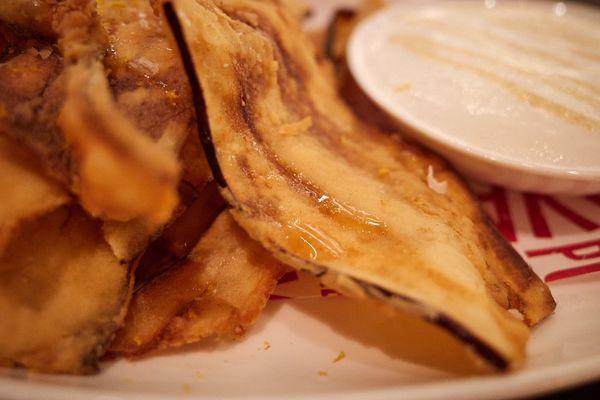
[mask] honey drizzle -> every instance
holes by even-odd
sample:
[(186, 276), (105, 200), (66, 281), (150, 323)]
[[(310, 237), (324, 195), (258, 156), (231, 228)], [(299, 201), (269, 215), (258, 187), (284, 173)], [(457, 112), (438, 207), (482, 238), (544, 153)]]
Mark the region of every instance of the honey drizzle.
[(342, 204), (335, 199), (327, 195), (322, 195), (317, 201), (319, 209), (332, 216), (335, 216), (341, 224), (347, 226), (352, 225), (356, 226), (355, 222), (350, 224), (350, 220), (361, 222), (361, 230), (374, 233), (376, 232), (380, 232), (386, 228), (385, 223), (376, 217), (365, 211), (359, 210), (351, 206)]
[[(516, 43), (488, 31), (483, 32), (462, 26), (459, 28), (448, 23), (435, 20), (437, 21), (427, 21), (426, 25), (442, 32), (476, 41), (482, 45), (489, 44), (488, 38), (494, 40), (503, 44), (507, 47), (518, 50), (530, 55), (536, 56), (546, 61), (551, 61), (570, 68), (577, 68), (576, 64), (569, 61), (546, 52)], [(572, 77), (563, 75), (559, 75), (560, 80), (554, 80), (548, 77), (542, 77), (540, 74), (536, 74), (502, 62), (501, 60), (486, 56), (490, 61), (497, 64), (501, 64), (514, 69), (520, 72), (530, 74), (544, 80), (544, 82), (550, 85), (561, 85), (560, 81), (566, 81), (584, 90), (592, 90), (594, 94), (600, 92), (600, 86)], [(595, 98), (589, 97), (589, 95), (580, 91), (576, 91), (577, 95), (591, 99), (596, 102), (599, 101)], [(472, 52), (483, 58), (483, 54)], [(572, 50), (576, 52), (579, 50)]]
[[(484, 31), (478, 30), (476, 34), (486, 36), (486, 39), (490, 39), (498, 43), (500, 43), (512, 49), (532, 55), (545, 61), (550, 61), (565, 67), (573, 69), (579, 66), (571, 60), (539, 49), (524, 45), (518, 42), (508, 39), (500, 34), (495, 33), (488, 29)], [(463, 26), (457, 27), (451, 24), (437, 20), (432, 20), (427, 22), (440, 27), (444, 26), (446, 30), (457, 32), (459, 31), (464, 32), (470, 28)]]
[(314, 260), (318, 259), (322, 261), (325, 259), (339, 258), (345, 252), (339, 243), (325, 232), (309, 224), (303, 223), (297, 220), (288, 225), (287, 239), (288, 243), (295, 252), (300, 254), (304, 257)]
[(596, 98), (567, 85), (559, 79), (554, 79), (548, 76), (530, 71), (523, 68), (506, 63), (501, 60), (473, 50), (463, 48), (445, 43), (441, 44), (425, 38), (419, 40), (430, 42), (427, 45), (431, 47), (443, 48), (450, 51), (454, 54), (460, 54), (481, 59), (486, 61), (493, 65), (498, 65), (506, 69), (529, 77), (533, 79), (537, 79), (556, 90), (588, 104), (592, 106), (600, 108), (600, 98)]
[(429, 43), (426, 39), (414, 36), (406, 35), (396, 35), (392, 38), (394, 42), (415, 53), (447, 64), (486, 79), (502, 87), (518, 99), (532, 107), (542, 109), (555, 116), (593, 132), (600, 131), (600, 122), (588, 117), (585, 115), (560, 104), (554, 102), (530, 91), (524, 89), (519, 85), (494, 73), (478, 67), (460, 62), (441, 55), (436, 51), (436, 46), (435, 42)]
[[(597, 48), (600, 38), (594, 38), (583, 34), (584, 30), (579, 27), (580, 31), (575, 31), (565, 25), (564, 21), (560, 22), (556, 19), (551, 19), (545, 20), (542, 24), (531, 21), (520, 21), (505, 17), (500, 17), (496, 16), (496, 19), (502, 23), (506, 27), (514, 31), (520, 31), (538, 38), (541, 40), (547, 40), (546, 34), (551, 33), (562, 39), (567, 39), (567, 43), (579, 43), (591, 49)], [(597, 53), (580, 50), (582, 56), (591, 60), (597, 60), (600, 55)]]

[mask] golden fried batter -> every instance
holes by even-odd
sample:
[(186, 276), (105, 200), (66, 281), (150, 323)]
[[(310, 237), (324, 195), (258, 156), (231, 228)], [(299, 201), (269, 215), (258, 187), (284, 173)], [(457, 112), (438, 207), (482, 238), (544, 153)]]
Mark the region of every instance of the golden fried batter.
[(285, 268), (257, 243), (251, 240), (243, 230), (237, 226), (228, 212), (223, 212), (217, 219), (186, 260), (144, 286), (134, 294), (124, 326), (118, 333), (110, 348), (111, 353), (132, 357), (153, 350), (197, 342), (205, 338), (240, 335), (253, 324), (260, 314), (284, 269)]

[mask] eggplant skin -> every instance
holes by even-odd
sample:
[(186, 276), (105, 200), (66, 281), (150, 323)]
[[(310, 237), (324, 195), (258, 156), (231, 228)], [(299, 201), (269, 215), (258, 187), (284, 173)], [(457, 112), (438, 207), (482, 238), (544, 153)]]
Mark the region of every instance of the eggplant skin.
[(102, 237), (100, 223), (91, 219), (77, 206), (64, 206), (40, 218), (24, 223), (9, 244), (0, 260), (0, 313), (2, 320), (0, 327), (0, 365), (25, 368), (35, 371), (51, 373), (88, 374), (98, 372), (98, 362), (124, 318), (132, 288), (131, 266), (120, 264)]
[[(272, 3), (241, 0), (165, 2), (164, 11), (190, 80), (201, 139), (214, 175), (239, 224), (278, 258), (296, 268), (309, 270), (339, 290), (360, 297), (374, 297), (393, 307), (404, 307), (448, 330), (468, 346), (489, 368), (498, 370), (514, 368), (523, 363), (529, 330), (526, 324), (534, 325), (552, 312), (555, 304), (547, 287), (493, 230), (462, 180), (442, 160), (427, 151), (402, 141), (398, 136), (387, 136), (358, 120), (340, 98), (317, 64), (314, 51), (293, 17)], [(438, 193), (428, 186), (427, 173), (432, 168), (438, 181), (447, 181), (446, 193)], [(510, 315), (509, 308), (517, 308), (524, 316), (524, 322)], [(383, 291), (395, 295), (387, 299), (376, 294)]]

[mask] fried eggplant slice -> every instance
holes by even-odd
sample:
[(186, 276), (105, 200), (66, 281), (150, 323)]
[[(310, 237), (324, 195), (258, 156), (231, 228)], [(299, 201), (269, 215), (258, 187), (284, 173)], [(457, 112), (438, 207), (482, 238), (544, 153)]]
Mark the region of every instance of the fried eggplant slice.
[(52, 211), (70, 201), (68, 194), (57, 184), (39, 173), (39, 168), (33, 156), (25, 150), (0, 134), (0, 196), (1, 200), (0, 205), (0, 257), (12, 234), (21, 223), (35, 218)]
[[(196, 130), (189, 86), (181, 62), (176, 52), (172, 50), (162, 27), (162, 21), (154, 12), (148, 0), (137, 0), (125, 2), (118, 0), (100, 0), (98, 4), (98, 18), (108, 40), (110, 49), (103, 61), (116, 106), (136, 127), (152, 140), (170, 144), (170, 152), (178, 154), (183, 168), (182, 181), (179, 185), (180, 195), (183, 187), (199, 191), (210, 179), (210, 171), (205, 160), (196, 135), (189, 135)], [(107, 240), (119, 258), (125, 261), (130, 260), (140, 254), (150, 241), (160, 233), (164, 223), (153, 223), (146, 218), (137, 218), (127, 222), (109, 221), (105, 223), (104, 230)], [(179, 205), (171, 216), (171, 221), (185, 211), (188, 205), (181, 197)]]
[[(122, 262), (129, 262), (144, 252), (143, 258), (135, 272), (140, 274), (144, 282), (149, 275), (153, 276), (156, 271), (160, 271), (174, 259), (184, 258), (223, 208), (224, 202), (216, 189), (197, 134), (188, 135), (179, 155), (179, 159), (182, 169), (182, 178), (179, 184), (179, 204), (168, 223), (162, 225), (149, 223), (144, 219), (136, 219), (128, 222), (106, 221), (103, 226), (105, 237), (113, 250)], [(136, 276), (136, 283), (140, 282)]]
[[(348, 109), (317, 65), (313, 49), (292, 16), (271, 4), (243, 0), (191, 1), (166, 1), (164, 10), (191, 81), (198, 121), (208, 161), (237, 222), (280, 260), (299, 269), (311, 271), (331, 286), (351, 295), (378, 299), (390, 305), (405, 308), (442, 327), (469, 346), (476, 358), (492, 369), (505, 370), (522, 364), (530, 325), (538, 323), (553, 311), (555, 303), (548, 289), (525, 262), (493, 229), (462, 180), (439, 158), (361, 123)], [(506, 310), (516, 307), (523, 315), (525, 324)], [(434, 180), (446, 182), (443, 189), (430, 183)]]
[(0, 314), (2, 318), (0, 325), (0, 365), (26, 368), (43, 372), (84, 374), (96, 371), (98, 367), (97, 363), (124, 317), (131, 287), (129, 267), (120, 264), (102, 237), (100, 223), (91, 219), (79, 208), (67, 206), (34, 220), (23, 223), (0, 259)]
[(50, 42), (14, 37), (9, 39), (7, 59), (0, 66), (0, 133), (27, 147), (36, 154), (45, 171), (54, 178), (67, 186), (70, 182), (71, 168), (70, 154), (68, 146), (56, 124), (56, 119), (63, 102), (63, 82), (61, 76), (63, 69), (63, 59), (56, 45)]
[(259, 316), (284, 269), (283, 265), (275, 259), (258, 243), (253, 241), (235, 222), (226, 210), (217, 219), (186, 260), (144, 286), (133, 295), (124, 327), (119, 330), (108, 352), (133, 358), (151, 350), (179, 346), (200, 341), (205, 338), (239, 336), (251, 326)]
[[(147, 216), (165, 196), (177, 197), (177, 178), (166, 180), (152, 173), (161, 167), (150, 157), (135, 163), (128, 154), (118, 150), (115, 140), (104, 146), (109, 168), (118, 170), (123, 179), (115, 181), (102, 170), (103, 165), (90, 163), (84, 152), (87, 147), (97, 150), (87, 135), (83, 137), (76, 127), (66, 126), (64, 133), (57, 123), (57, 117), (64, 106), (66, 85), (69, 79), (93, 74), (89, 58), (93, 59), (108, 46), (111, 50), (103, 60), (104, 74), (108, 76), (110, 96), (106, 95), (101, 106), (104, 110), (103, 117), (120, 114), (119, 121), (127, 120), (135, 129), (123, 129), (130, 136), (141, 137), (148, 147), (159, 147), (158, 152), (173, 160), (181, 152), (181, 162), (190, 164), (184, 170), (183, 179), (198, 188), (203, 187), (211, 176), (196, 135), (188, 135), (195, 127), (187, 81), (176, 53), (170, 51), (163, 32), (147, 1), (124, 2), (106, 1), (98, 4), (99, 14), (96, 22), (94, 3), (86, 1), (65, 1), (53, 11), (62, 17), (55, 27), (61, 46), (38, 40), (24, 39), (9, 29), (7, 33), (8, 59), (0, 68), (0, 129), (9, 136), (33, 149), (42, 161), (46, 170), (83, 200), (89, 210), (106, 219), (104, 225), (105, 237), (121, 261), (127, 264), (136, 258), (165, 225), (167, 218), (162, 216), (156, 220)], [(126, 194), (117, 183), (125, 184), (128, 191), (161, 180), (162, 196), (149, 196), (148, 191), (129, 194), (128, 198), (118, 197)], [(139, 59), (160, 69), (154, 77), (147, 76), (148, 71), (139, 68)], [(79, 88), (77, 94), (69, 93), (72, 101), (77, 101), (95, 88)], [(180, 203), (178, 209), (163, 213), (170, 220), (186, 208)], [(114, 123), (107, 134), (120, 138), (119, 125)], [(131, 218), (127, 221), (114, 221), (113, 217), (122, 218), (125, 211)], [(65, 70), (63, 53), (69, 55), (70, 64)], [(138, 148), (121, 140), (120, 147), (125, 147)], [(96, 81), (103, 79), (96, 66)], [(138, 178), (130, 182), (124, 178), (132, 179), (132, 169)], [(97, 180), (91, 181), (90, 177), (94, 170)], [(81, 26), (89, 28), (80, 32)], [(131, 158), (126, 162), (121, 161), (126, 157)], [(146, 180), (147, 175), (156, 178)]]
[(179, 177), (179, 165), (172, 149), (173, 143), (169, 137), (163, 136), (156, 141), (145, 135), (120, 110), (113, 98), (103, 64), (97, 60), (108, 45), (106, 36), (97, 17), (96, 2), (87, 0), (72, 0), (73, 5), (68, 2), (58, 9), (56, 18), (60, 20), (56, 28), (60, 35), (60, 43), (65, 59), (71, 63), (65, 67), (66, 81), (65, 100), (58, 122), (68, 143), (72, 146), (77, 165), (76, 191), (84, 208), (94, 216), (121, 221), (128, 221), (138, 217), (147, 218), (150, 223), (162, 223), (168, 220), (177, 204), (177, 184)]
[(177, 154), (190, 132), (195, 129), (194, 117), (189, 86), (180, 60), (172, 49), (163, 30), (161, 19), (156, 16), (148, 0), (136, 0), (124, 2), (120, 0), (99, 0), (98, 5), (98, 16), (108, 41), (110, 50), (103, 61), (117, 106), (145, 135), (157, 140), (167, 136)]
[[(86, 210), (95, 216), (108, 220), (131, 221), (140, 226), (152, 226), (146, 229), (153, 232), (169, 220), (177, 204), (177, 189), (179, 178), (177, 155), (193, 122), (193, 114), (181, 88), (171, 88), (168, 79), (165, 83), (145, 77), (141, 72), (123, 73), (106, 53), (119, 57), (135, 44), (112, 46), (126, 35), (114, 29), (113, 14), (103, 20), (99, 15), (96, 2), (91, 0), (61, 0), (48, 9), (56, 41), (37, 39), (34, 43), (0, 66), (0, 130), (36, 151), (49, 171), (77, 196)], [(71, 113), (80, 111), (109, 123), (96, 127), (89, 118)], [(160, 33), (151, 26), (140, 40)], [(160, 78), (176, 76), (171, 69), (165, 68)], [(124, 14), (120, 25), (130, 27), (128, 14)], [(172, 90), (172, 97), (182, 93), (180, 102), (168, 97)], [(171, 56), (170, 64), (178, 63), (177, 57)], [(162, 49), (157, 41), (148, 43)], [(114, 73), (108, 81), (107, 74), (114, 69)], [(154, 91), (142, 91), (153, 85)], [(100, 90), (99, 97), (95, 96), (94, 90)], [(185, 81), (181, 72), (179, 81)]]
[(49, 37), (54, 36), (54, 32), (52, 28), (52, 7), (56, 5), (57, 0), (39, 0), (35, 1), (29, 0), (5, 0), (0, 3), (0, 21), (8, 22), (24, 30), (40, 35)]
[[(170, 248), (179, 246), (185, 247), (187, 252), (196, 244), (200, 236), (210, 225), (224, 206), (223, 200), (213, 187), (211, 173), (200, 144), (197, 134), (187, 135), (186, 141), (179, 152), (179, 160), (182, 170), (182, 177), (179, 183), (179, 204), (167, 224), (150, 224), (144, 219), (136, 219), (128, 222), (106, 221), (103, 226), (105, 237), (116, 255), (124, 262), (134, 259), (143, 252), (147, 262), (141, 261), (139, 267), (136, 271), (143, 275), (147, 272), (161, 270), (167, 260), (183, 258), (188, 254), (180, 249), (174, 254), (170, 252)], [(206, 226), (198, 230), (198, 226)]]
[(153, 222), (164, 222), (168, 220), (177, 203), (177, 194), (176, 189), (179, 176), (179, 166), (175, 155), (167, 150), (171, 143), (155, 142), (145, 136), (125, 117), (121, 114), (113, 101), (101, 64), (96, 62), (90, 66), (76, 65), (69, 68), (65, 103), (59, 118), (59, 123), (68, 141), (72, 145), (78, 161), (78, 191), (80, 200), (88, 212), (95, 216), (125, 221), (143, 215)]
[(185, 210), (172, 222), (164, 229), (160, 236), (146, 248), (135, 272), (135, 279), (136, 287), (140, 287), (167, 270), (181, 260), (186, 258), (225, 207), (226, 203), (220, 194), (216, 185), (212, 180), (197, 192), (194, 187), (189, 187), (184, 191), (192, 193), (182, 194), (182, 199), (191, 198), (191, 203), (185, 205)]

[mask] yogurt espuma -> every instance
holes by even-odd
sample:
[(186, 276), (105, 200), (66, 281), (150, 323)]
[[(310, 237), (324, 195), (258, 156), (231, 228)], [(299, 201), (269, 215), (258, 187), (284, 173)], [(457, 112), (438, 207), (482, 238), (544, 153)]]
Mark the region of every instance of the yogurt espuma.
[(467, 153), (477, 154), (489, 160), (539, 171), (600, 179), (600, 12), (597, 8), (562, 2), (484, 2), (448, 1), (416, 6), (402, 3), (372, 17), (355, 36), (368, 36), (369, 40), (354, 40), (360, 48), (349, 60), (359, 81), (371, 97), (408, 125), (434, 138), (437, 142), (463, 149)]

